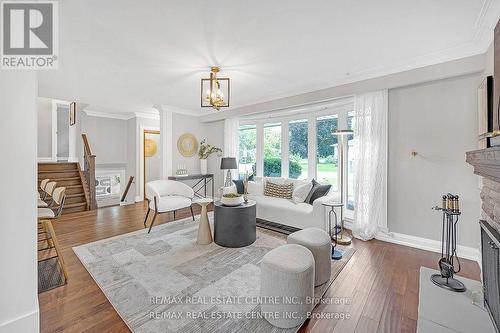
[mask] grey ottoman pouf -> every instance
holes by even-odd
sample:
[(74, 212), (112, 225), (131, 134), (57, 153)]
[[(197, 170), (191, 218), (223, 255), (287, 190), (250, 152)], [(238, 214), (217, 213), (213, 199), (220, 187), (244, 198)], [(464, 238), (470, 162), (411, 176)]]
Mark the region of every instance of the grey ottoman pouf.
[(326, 231), (318, 228), (308, 228), (293, 233), (288, 236), (287, 241), (288, 244), (299, 244), (309, 249), (313, 254), (315, 261), (315, 286), (318, 286), (328, 281), (331, 275), (331, 242), (330, 237)]
[(295, 244), (287, 244), (269, 251), (263, 258), (261, 264), (261, 288), (260, 292), (261, 300), (261, 310), (264, 316), (269, 323), (280, 328), (290, 328), (295, 327), (303, 323), (307, 318), (308, 313), (312, 310), (313, 306), (314, 288), (314, 258), (310, 250), (302, 246)]

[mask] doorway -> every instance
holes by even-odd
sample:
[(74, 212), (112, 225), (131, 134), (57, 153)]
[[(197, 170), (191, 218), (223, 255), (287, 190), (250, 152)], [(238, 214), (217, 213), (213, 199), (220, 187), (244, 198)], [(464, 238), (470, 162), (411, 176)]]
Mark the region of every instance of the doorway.
[(145, 129), (143, 133), (143, 151), (144, 173), (144, 198), (146, 198), (145, 183), (155, 180), (159, 180), (161, 177), (161, 156), (159, 151), (160, 141), (160, 131), (156, 130), (147, 130)]

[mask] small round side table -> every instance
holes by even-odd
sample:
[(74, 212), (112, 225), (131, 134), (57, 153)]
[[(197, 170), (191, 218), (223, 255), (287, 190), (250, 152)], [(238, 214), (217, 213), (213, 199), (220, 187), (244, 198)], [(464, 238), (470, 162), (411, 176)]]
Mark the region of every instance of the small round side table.
[[(336, 260), (340, 260), (343, 256), (343, 251), (336, 248), (338, 240), (338, 220), (337, 215), (334, 208), (338, 208), (342, 209), (344, 205), (343, 203), (324, 202), (322, 205), (330, 208), (328, 219), (328, 230), (330, 237), (335, 242), (332, 242), (332, 251), (331, 255), (332, 259)], [(335, 218), (335, 223), (334, 230), (335, 228), (334, 236), (332, 236), (332, 212)]]
[(204, 245), (211, 244), (213, 240), (212, 235), (211, 229), (209, 223), (207, 211), (207, 206), (214, 200), (207, 198), (202, 198), (192, 202), (201, 205), (201, 211), (198, 231), (197, 240), (197, 244)]

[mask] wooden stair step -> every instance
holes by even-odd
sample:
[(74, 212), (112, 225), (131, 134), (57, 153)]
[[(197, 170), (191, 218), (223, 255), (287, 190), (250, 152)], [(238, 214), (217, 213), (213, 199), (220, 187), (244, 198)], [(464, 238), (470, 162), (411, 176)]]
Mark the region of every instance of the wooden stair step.
[(57, 173), (74, 172), (78, 172), (78, 170), (76, 169), (54, 169), (52, 170), (40, 170), (39, 169), (38, 174)]
[(76, 170), (59, 170), (55, 171), (42, 171), (38, 172), (38, 181), (40, 181), (43, 179), (55, 179), (64, 178), (75, 177), (80, 176), (80, 173)]
[(66, 202), (67, 204), (82, 203), (86, 203), (85, 193), (78, 193), (76, 194), (67, 194), (66, 197)]
[(75, 163), (71, 162), (72, 163), (38, 163), (38, 170), (40, 171), (61, 170), (78, 170), (78, 167), (76, 161)]
[(81, 202), (83, 203), (71, 203), (65, 204), (63, 210), (63, 214), (72, 213), (76, 212), (85, 211), (87, 208), (87, 203), (85, 202)]
[(74, 185), (78, 185), (81, 184), (81, 180), (80, 177), (69, 177), (67, 178), (63, 178), (55, 179), (53, 180), (57, 182), (57, 187), (64, 186)]
[(66, 188), (66, 193), (67, 195), (74, 194), (83, 194), (84, 196), (84, 192), (83, 185), (67, 185)]
[(66, 198), (84, 197), (85, 197), (85, 195), (82, 191), (81, 193), (70, 194), (66, 194)]

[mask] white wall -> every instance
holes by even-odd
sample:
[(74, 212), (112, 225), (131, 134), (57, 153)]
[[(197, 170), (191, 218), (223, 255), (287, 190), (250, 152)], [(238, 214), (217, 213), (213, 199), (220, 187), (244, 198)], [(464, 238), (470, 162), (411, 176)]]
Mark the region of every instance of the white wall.
[(52, 100), (48, 98), (37, 98), (37, 108), (38, 124), (37, 157), (45, 159), (52, 159)]
[(2, 117), (0, 124), (0, 154), (2, 161), (0, 165), (0, 172), (3, 176), (0, 192), (0, 251), (0, 333), (39, 332), (39, 315), (37, 293), (37, 250), (36, 246), (37, 228), (36, 194), (37, 180), (37, 124), (36, 101), (37, 90), (36, 75), (35, 71), (1, 71), (0, 78), (0, 113)]
[[(458, 244), (475, 248), (479, 247), (479, 208), (480, 203), (478, 179), (473, 173), (472, 167), (465, 162), (465, 152), (477, 149), (477, 89), (484, 76), (475, 74), (389, 90), (388, 219), (389, 231), (437, 240), (441, 238), (441, 213), (429, 209), (433, 206), (440, 205), (441, 195), (450, 192), (459, 195), (462, 203), (462, 213), (458, 227)], [(413, 149), (419, 154), (415, 158), (410, 154)]]

